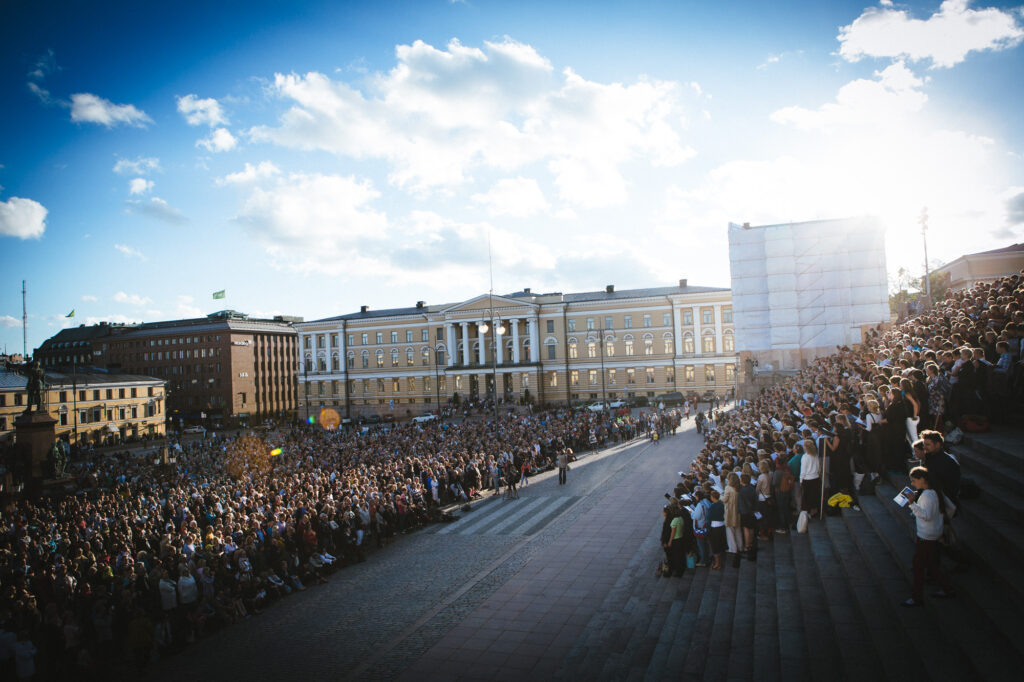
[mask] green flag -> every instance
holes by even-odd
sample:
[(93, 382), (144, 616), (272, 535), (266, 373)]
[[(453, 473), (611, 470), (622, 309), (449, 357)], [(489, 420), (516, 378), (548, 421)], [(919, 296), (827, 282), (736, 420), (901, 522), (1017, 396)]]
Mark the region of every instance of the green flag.
[(75, 315), (75, 310), (73, 309), (64, 317), (69, 318), (73, 318)]
[(212, 296), (213, 299), (224, 299), (226, 295), (226, 294), (225, 290), (221, 290), (213, 293)]

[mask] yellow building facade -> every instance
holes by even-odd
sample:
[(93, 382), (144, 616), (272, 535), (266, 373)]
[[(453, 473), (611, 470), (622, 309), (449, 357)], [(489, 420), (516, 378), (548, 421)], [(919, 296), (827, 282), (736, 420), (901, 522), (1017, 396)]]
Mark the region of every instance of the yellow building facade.
[(366, 305), (357, 313), (296, 324), (300, 351), (300, 409), (313, 416), (322, 407), (334, 407), (344, 417), (390, 414), (398, 418), (435, 411), (458, 395), (461, 400), (479, 400), (495, 394), (506, 402), (530, 399), (539, 404), (568, 404), (644, 396), (650, 400), (672, 391), (686, 395), (725, 394), (735, 386), (737, 363), (733, 333), (731, 298), (729, 289), (690, 286), (682, 279), (678, 286), (617, 291), (611, 286), (599, 292), (533, 294), (529, 289), (509, 295), (482, 295), (457, 303), (375, 311)]
[[(165, 382), (151, 377), (82, 370), (74, 373), (46, 372), (47, 411), (56, 421), (56, 436), (71, 443), (96, 444), (142, 437), (162, 437), (166, 432)], [(0, 443), (9, 441), (15, 430), (14, 420), (27, 408), (26, 378), (22, 375), (9, 371), (3, 371), (0, 377)]]

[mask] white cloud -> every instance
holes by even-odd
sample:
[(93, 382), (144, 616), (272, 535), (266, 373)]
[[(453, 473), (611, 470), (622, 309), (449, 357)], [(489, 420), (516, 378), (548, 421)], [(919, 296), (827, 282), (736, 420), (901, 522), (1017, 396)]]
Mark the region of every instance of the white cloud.
[(144, 261), (148, 260), (142, 252), (130, 246), (123, 244), (115, 244), (114, 248), (126, 256), (137, 258)]
[(227, 185), (231, 184), (238, 185), (249, 184), (281, 174), (280, 169), (270, 161), (263, 161), (254, 166), (246, 162), (242, 171), (230, 174), (216, 180), (217, 185)]
[(21, 320), (9, 315), (2, 315), (0, 318), (0, 327), (7, 328), (19, 328), (23, 325)]
[(16, 237), (22, 239), (39, 239), (43, 234), (46, 227), (46, 218), (48, 211), (44, 206), (34, 200), (18, 197), (12, 197), (6, 201), (0, 201), (0, 235)]
[(193, 93), (177, 99), (177, 109), (185, 118), (188, 124), (194, 126), (206, 124), (211, 127), (228, 124), (228, 120), (223, 111), (219, 102), (213, 98), (199, 99)]
[(96, 123), (110, 128), (123, 124), (145, 128), (153, 120), (143, 111), (130, 104), (115, 104), (99, 96), (89, 93), (78, 93), (71, 96), (71, 121), (79, 123)]
[[(480, 49), (452, 41), (442, 50), (420, 41), (396, 47), (397, 65), (387, 73), (368, 78), (365, 92), (319, 73), (276, 75), (272, 91), (292, 104), (277, 127), (259, 126), (249, 130), (252, 139), (300, 149), (317, 149), (357, 159), (383, 159), (390, 164), (389, 182), (416, 193), (445, 191), (471, 181), (476, 168), (509, 172), (540, 161), (556, 176), (562, 197), (585, 207), (623, 201), (627, 194), (619, 167), (638, 158), (657, 166), (677, 166), (695, 153), (681, 141), (683, 88), (679, 84), (641, 79), (632, 84), (592, 82), (567, 69), (557, 75), (549, 61), (529, 46), (506, 38), (500, 42), (485, 42)], [(602, 181), (588, 191), (579, 183), (584, 174)]]
[(201, 317), (202, 313), (200, 309), (193, 305), (194, 300), (193, 296), (179, 295), (176, 302), (175, 316), (179, 318), (192, 318)]
[(84, 302), (95, 302), (98, 300), (96, 296), (90, 295), (83, 295), (80, 299)]
[(176, 225), (184, 223), (187, 220), (178, 209), (172, 206), (162, 198), (156, 197), (152, 197), (149, 201), (137, 200), (128, 200), (125, 202), (126, 210), (131, 213), (151, 217), (169, 224)]
[(131, 195), (138, 195), (148, 193), (154, 186), (154, 182), (150, 180), (141, 177), (130, 180), (129, 185), (129, 191)]
[(508, 215), (514, 217), (528, 217), (547, 210), (548, 205), (536, 179), (520, 177), (503, 179), (494, 184), (488, 192), (475, 194), (471, 197), (472, 201), (485, 207), (491, 216)]
[(41, 103), (48, 106), (53, 105), (61, 103), (52, 97), (50, 91), (34, 82), (29, 81), (27, 84), (28, 89), (39, 99)]
[(153, 171), (160, 171), (160, 165), (159, 159), (152, 157), (139, 157), (133, 160), (127, 159), (120, 159), (114, 164), (113, 171), (116, 173), (126, 175), (145, 175)]
[(228, 151), (236, 147), (237, 141), (227, 128), (218, 128), (212, 132), (209, 137), (201, 139), (196, 142), (196, 147), (204, 147), (209, 151), (214, 153), (219, 152)]
[(119, 291), (114, 295), (113, 300), (119, 303), (127, 304), (137, 306), (142, 306), (151, 303), (151, 299), (147, 297), (143, 297), (136, 294), (128, 294), (122, 291)]
[(918, 78), (901, 62), (897, 62), (880, 71), (876, 71), (873, 79), (858, 79), (844, 85), (838, 92), (835, 102), (825, 104), (814, 110), (793, 106), (780, 109), (770, 116), (776, 123), (789, 124), (801, 129), (823, 129), (839, 126), (856, 125), (869, 127), (881, 124), (890, 126), (896, 121), (903, 121), (910, 115), (919, 112), (927, 101), (927, 95), (921, 91), (924, 81)]
[(998, 50), (1007, 49), (1019, 44), (1024, 37), (1024, 31), (1017, 19), (1018, 10), (1004, 10), (996, 8), (971, 9), (971, 0), (945, 0), (937, 12), (927, 19), (913, 19), (907, 10), (886, 8), (868, 8), (850, 25), (841, 27), (838, 39), (840, 43), (840, 55), (849, 61), (857, 61), (864, 57), (906, 58), (913, 61), (930, 60), (932, 68), (951, 67), (963, 61), (971, 51)]

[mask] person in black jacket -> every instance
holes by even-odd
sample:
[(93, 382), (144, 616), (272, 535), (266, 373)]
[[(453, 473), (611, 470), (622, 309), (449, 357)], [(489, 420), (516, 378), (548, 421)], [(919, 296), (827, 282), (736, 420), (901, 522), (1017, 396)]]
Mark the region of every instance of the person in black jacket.
[(935, 479), (936, 487), (940, 487), (951, 501), (959, 508), (961, 502), (959, 497), (961, 474), (960, 465), (956, 458), (945, 449), (944, 438), (940, 432), (932, 430), (921, 431), (920, 437), (924, 442), (925, 454), (923, 464), (928, 471), (931, 478)]

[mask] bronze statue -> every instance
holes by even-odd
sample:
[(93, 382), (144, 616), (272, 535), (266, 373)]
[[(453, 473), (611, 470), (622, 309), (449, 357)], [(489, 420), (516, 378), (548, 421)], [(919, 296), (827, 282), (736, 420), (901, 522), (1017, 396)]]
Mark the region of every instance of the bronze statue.
[(34, 404), (38, 411), (44, 411), (46, 406), (44, 397), (45, 387), (45, 374), (37, 359), (30, 366), (27, 373), (27, 407), (26, 411), (31, 411)]

